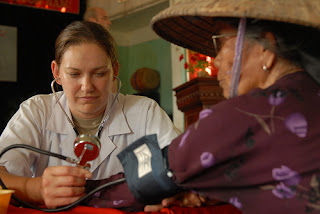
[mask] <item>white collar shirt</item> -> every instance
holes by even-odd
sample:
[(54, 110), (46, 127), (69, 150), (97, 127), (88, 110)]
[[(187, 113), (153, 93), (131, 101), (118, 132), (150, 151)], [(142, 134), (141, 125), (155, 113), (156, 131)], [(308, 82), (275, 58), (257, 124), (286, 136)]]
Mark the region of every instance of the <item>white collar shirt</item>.
[[(105, 123), (100, 135), (101, 147), (99, 155), (95, 160), (89, 162), (91, 166), (90, 170), (93, 174), (92, 179), (97, 180), (106, 178), (123, 171), (122, 166), (116, 155), (130, 144), (142, 136), (150, 134), (157, 134), (160, 148), (164, 147), (180, 134), (179, 130), (175, 128), (167, 114), (160, 108), (156, 102), (148, 98), (137, 96), (120, 94), (111, 111), (109, 119)], [(11, 119), (7, 125), (0, 138), (0, 151), (7, 146), (14, 144), (27, 144), (48, 151), (61, 154), (67, 157), (76, 158), (74, 151), (74, 142), (76, 134), (63, 111), (58, 104), (53, 94), (47, 95), (38, 95), (31, 98), (22, 103), (19, 109)], [(39, 154), (26, 149), (14, 149), (5, 153), (0, 160), (0, 165), (5, 166), (8, 171), (16, 175), (32, 177), (35, 176), (41, 176), (45, 168), (49, 166), (66, 165), (72, 165), (64, 160)], [(69, 118), (71, 118), (71, 114), (69, 109), (67, 100), (63, 92), (57, 92), (59, 99)], [(106, 116), (115, 95), (113, 94), (109, 99), (105, 114)]]

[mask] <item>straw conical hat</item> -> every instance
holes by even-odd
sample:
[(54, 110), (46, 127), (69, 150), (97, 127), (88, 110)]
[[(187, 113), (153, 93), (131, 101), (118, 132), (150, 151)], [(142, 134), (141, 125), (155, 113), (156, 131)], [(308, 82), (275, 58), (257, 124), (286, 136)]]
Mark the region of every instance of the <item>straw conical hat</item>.
[(164, 10), (154, 17), (151, 22), (154, 31), (160, 36), (168, 41), (178, 45), (198, 52), (207, 55), (214, 56), (212, 41), (212, 35), (216, 33), (214, 17), (243, 17), (292, 23), (316, 28), (320, 28), (320, 0), (182, 0)]

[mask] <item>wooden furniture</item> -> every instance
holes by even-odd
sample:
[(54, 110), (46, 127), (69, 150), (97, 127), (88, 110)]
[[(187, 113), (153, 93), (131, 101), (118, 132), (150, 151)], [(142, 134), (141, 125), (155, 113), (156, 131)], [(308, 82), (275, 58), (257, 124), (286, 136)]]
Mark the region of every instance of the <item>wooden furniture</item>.
[(178, 109), (184, 112), (185, 120), (185, 129), (191, 124), (198, 120), (199, 114), (200, 111), (206, 108), (210, 108), (213, 105), (223, 100), (224, 100), (222, 89), (219, 85), (216, 77), (209, 78), (205, 77), (197, 77), (173, 89), (176, 93)]

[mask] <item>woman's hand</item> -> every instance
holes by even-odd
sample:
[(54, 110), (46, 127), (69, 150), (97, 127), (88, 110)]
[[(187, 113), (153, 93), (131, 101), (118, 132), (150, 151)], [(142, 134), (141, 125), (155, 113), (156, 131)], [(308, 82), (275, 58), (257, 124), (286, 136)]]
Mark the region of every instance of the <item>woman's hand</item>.
[(42, 177), (41, 188), (41, 194), (45, 204), (49, 208), (53, 208), (70, 204), (81, 198), (81, 197), (85, 195), (85, 189), (84, 185), (86, 184), (86, 179), (91, 177), (93, 175), (89, 171), (78, 167), (70, 166), (56, 166), (54, 167), (50, 167), (46, 168), (44, 172)]
[(153, 205), (147, 205), (144, 207), (144, 211), (147, 212), (157, 212), (161, 210), (162, 208), (167, 207), (174, 205), (186, 207), (198, 207), (202, 205), (202, 204), (206, 202), (206, 198), (197, 194), (193, 192), (182, 192), (172, 197), (163, 199), (161, 204)]

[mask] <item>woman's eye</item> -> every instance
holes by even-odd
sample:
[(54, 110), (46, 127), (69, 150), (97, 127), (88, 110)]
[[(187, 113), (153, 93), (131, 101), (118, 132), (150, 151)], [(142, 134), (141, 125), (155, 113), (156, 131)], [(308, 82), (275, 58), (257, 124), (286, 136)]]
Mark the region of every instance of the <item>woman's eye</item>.
[(107, 73), (105, 72), (97, 72), (96, 75), (99, 76), (103, 76)]
[(81, 74), (75, 73), (70, 73), (68, 74), (72, 77), (77, 77)]

